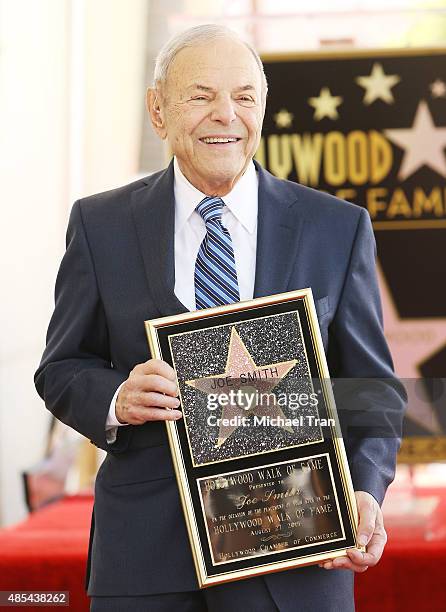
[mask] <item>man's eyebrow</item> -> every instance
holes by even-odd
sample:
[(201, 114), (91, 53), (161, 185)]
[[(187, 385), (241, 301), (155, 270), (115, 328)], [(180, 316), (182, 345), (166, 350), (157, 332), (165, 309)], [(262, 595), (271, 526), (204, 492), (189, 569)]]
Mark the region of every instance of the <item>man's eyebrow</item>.
[(235, 91), (239, 92), (244, 91), (255, 91), (255, 87), (253, 85), (247, 84), (246, 85), (239, 87), (235, 88), (234, 92)]
[(206, 86), (198, 83), (193, 83), (186, 89), (197, 89), (203, 91), (210, 92), (214, 92), (215, 90), (211, 87)]
[[(211, 87), (198, 83), (194, 83), (187, 87), (188, 90), (196, 89), (194, 90), (199, 90), (211, 93), (216, 91), (215, 90), (215, 89)], [(255, 87), (251, 84), (247, 84), (234, 89), (235, 92), (250, 91), (255, 91)]]

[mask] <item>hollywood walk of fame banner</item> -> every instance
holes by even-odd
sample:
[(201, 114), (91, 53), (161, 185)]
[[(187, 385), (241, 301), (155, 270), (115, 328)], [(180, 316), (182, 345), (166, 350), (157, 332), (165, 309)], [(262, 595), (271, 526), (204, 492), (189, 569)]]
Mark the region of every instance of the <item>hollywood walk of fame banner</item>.
[(147, 321), (146, 329), (152, 357), (165, 360), (174, 367), (177, 376), (183, 419), (166, 422), (171, 451), (200, 587), (322, 561), (346, 554), (346, 550), (356, 546), (357, 515), (354, 494), (340, 430), (311, 288), (273, 296)]
[(397, 375), (405, 380), (409, 395), (400, 460), (409, 462), (441, 460), (446, 458), (446, 287), (444, 280), (444, 249), (446, 240), (446, 50), (411, 50), (363, 51), (267, 56), (263, 58), (269, 89), (262, 139), (256, 158), (274, 175), (327, 192), (365, 207), (369, 212), (374, 228), (379, 260), (378, 271), (383, 303), (385, 331), (393, 356)]

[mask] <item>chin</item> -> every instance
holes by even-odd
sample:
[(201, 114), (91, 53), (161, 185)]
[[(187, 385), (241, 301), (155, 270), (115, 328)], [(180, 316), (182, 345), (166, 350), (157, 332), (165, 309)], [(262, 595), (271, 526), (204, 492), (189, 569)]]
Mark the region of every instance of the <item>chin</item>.
[(239, 164), (229, 164), (224, 160), (219, 161), (215, 161), (207, 166), (206, 170), (209, 176), (212, 177), (212, 180), (225, 182), (227, 181), (231, 181), (238, 175), (239, 175), (243, 168), (243, 166)]
[(222, 187), (230, 189), (232, 188), (232, 184), (236, 177), (238, 173), (233, 174), (214, 174), (209, 176), (207, 181), (209, 185), (213, 185), (216, 187)]

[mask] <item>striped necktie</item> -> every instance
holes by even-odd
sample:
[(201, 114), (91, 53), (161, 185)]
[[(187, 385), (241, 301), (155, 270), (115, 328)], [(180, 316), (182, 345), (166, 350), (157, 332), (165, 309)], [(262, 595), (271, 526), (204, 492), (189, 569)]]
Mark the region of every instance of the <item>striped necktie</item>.
[(229, 231), (222, 225), (222, 211), (224, 203), (220, 197), (206, 197), (197, 205), (196, 210), (205, 221), (206, 229), (206, 234), (199, 248), (195, 266), (195, 287), (196, 309), (208, 308), (236, 302), (240, 300), (233, 246)]

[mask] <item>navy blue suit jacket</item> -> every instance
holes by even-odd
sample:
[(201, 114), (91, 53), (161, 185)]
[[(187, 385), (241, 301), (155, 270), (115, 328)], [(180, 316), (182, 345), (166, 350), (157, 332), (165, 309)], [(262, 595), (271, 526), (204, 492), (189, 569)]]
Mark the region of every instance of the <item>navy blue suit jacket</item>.
[[(108, 452), (97, 476), (90, 562), (89, 594), (100, 595), (132, 595), (189, 590), (198, 588), (170, 456), (164, 422), (153, 422), (120, 428), (116, 442), (108, 446), (105, 435), (105, 422), (113, 394), (135, 365), (149, 359), (143, 320), (187, 311), (174, 294), (174, 214), (173, 167), (171, 163), (167, 169), (124, 187), (77, 201), (73, 207), (67, 234), (67, 249), (57, 278), (55, 310), (49, 326), (47, 345), (35, 378), (36, 386), (51, 413)], [(382, 400), (393, 413), (402, 416), (405, 393), (394, 377), (391, 358), (383, 335), (381, 310), (375, 270), (375, 244), (369, 217), (364, 209), (300, 185), (275, 178), (256, 163), (259, 181), (257, 257), (254, 296), (258, 297), (308, 287), (313, 290), (331, 377), (387, 379)], [(346, 445), (355, 489), (369, 491), (380, 503), (394, 474), (398, 437), (364, 437)], [(298, 576), (306, 578), (301, 589), (311, 590), (312, 581), (333, 580), (332, 591), (341, 572), (326, 572), (316, 567), (298, 570)], [(358, 409), (367, 411), (375, 399), (364, 394), (358, 398)], [(284, 580), (270, 576), (268, 580)]]

